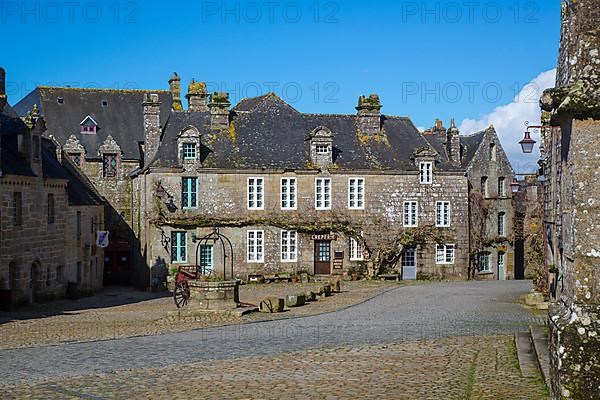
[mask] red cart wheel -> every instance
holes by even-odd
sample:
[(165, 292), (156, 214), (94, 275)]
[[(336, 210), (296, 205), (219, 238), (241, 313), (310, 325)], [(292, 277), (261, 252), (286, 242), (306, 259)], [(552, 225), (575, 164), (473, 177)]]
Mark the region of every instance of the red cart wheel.
[(181, 308), (188, 304), (190, 297), (190, 290), (187, 281), (182, 281), (176, 283), (175, 289), (173, 293), (174, 301), (177, 308)]

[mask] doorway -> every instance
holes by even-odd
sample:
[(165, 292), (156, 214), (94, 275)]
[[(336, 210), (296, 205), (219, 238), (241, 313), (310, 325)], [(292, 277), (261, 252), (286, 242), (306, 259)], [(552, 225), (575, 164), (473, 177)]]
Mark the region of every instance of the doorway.
[(327, 275), (331, 274), (331, 241), (315, 241), (315, 247), (314, 251), (315, 259), (315, 275)]
[(504, 280), (506, 279), (505, 274), (505, 253), (499, 251), (498, 256), (498, 280)]
[(416, 248), (407, 248), (403, 250), (402, 261), (402, 280), (416, 280), (417, 278)]

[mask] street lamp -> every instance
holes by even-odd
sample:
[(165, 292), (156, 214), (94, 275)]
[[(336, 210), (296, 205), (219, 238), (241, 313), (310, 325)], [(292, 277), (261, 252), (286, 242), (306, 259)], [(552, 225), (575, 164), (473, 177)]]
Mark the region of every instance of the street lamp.
[(512, 182), (510, 185), (512, 193), (518, 193), (519, 189), (520, 189), (520, 185), (517, 180), (516, 178), (513, 178)]
[(530, 137), (529, 126), (525, 132), (525, 134), (524, 139), (519, 142), (522, 148), (523, 153), (529, 154), (533, 152), (533, 148), (536, 142), (536, 141)]

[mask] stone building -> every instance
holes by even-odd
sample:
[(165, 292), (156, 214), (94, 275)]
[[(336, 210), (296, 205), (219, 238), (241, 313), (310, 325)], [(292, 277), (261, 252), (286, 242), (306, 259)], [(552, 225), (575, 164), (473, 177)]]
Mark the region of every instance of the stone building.
[[(138, 204), (145, 223), (138, 234), (148, 263), (156, 272), (181, 265), (211, 265), (220, 273), (221, 250), (210, 246), (200, 247), (198, 240), (216, 226), (234, 243), (235, 275), (244, 279), (253, 274), (295, 273), (334, 274), (397, 272), (405, 279), (428, 276), (446, 279), (468, 279), (471, 252), (469, 238), (469, 175), (476, 179), (483, 173), (496, 180), (505, 175), (507, 188), (513, 174), (493, 129), (471, 137), (461, 137), (455, 126), (424, 135), (417, 130), (409, 119), (380, 114), (382, 106), (377, 95), (359, 98), (356, 115), (326, 115), (301, 113), (273, 94), (243, 100), (230, 110), (227, 93), (208, 94), (203, 84), (192, 82), (188, 91), (189, 110), (173, 109), (164, 123), (159, 95), (150, 93), (144, 99), (146, 166), (133, 175), (134, 204)], [(509, 238), (512, 215), (509, 191), (500, 194), (490, 191), (489, 198), (506, 207), (506, 228), (503, 238)], [(502, 277), (512, 278), (509, 261)], [(493, 142), (498, 146), (493, 153), (490, 149)]]
[(16, 304), (32, 301), (39, 301), (64, 296), (67, 290), (68, 283), (72, 282), (72, 288), (81, 291), (92, 291), (102, 287), (103, 253), (95, 245), (94, 221), (101, 221), (103, 217), (103, 201), (90, 184), (76, 169), (52, 140), (42, 137), (45, 130), (45, 125), (35, 106), (22, 120), (8, 104), (5, 92), (5, 72), (0, 67), (0, 306), (7, 309)]
[[(460, 164), (467, 176), (469, 191), (470, 259), (469, 277), (484, 280), (500, 280), (515, 279), (514, 246), (514, 209), (510, 184), (515, 174), (504, 151), (494, 127), (490, 126), (486, 130), (466, 136), (460, 136), (460, 148), (455, 148), (454, 152), (461, 155)], [(436, 120), (436, 126), (424, 132), (424, 136), (437, 152), (442, 154), (448, 149), (447, 138), (450, 132), (454, 135), (460, 134), (453, 121), (449, 130), (444, 129), (441, 121)]]
[(551, 378), (554, 398), (597, 399), (600, 392), (600, 192), (600, 155), (597, 150), (600, 143), (600, 35), (597, 27), (600, 22), (600, 8), (596, 0), (562, 1), (561, 38), (557, 73), (556, 88), (545, 91), (541, 100), (542, 109), (549, 114), (543, 124), (551, 126), (544, 131), (541, 161), (545, 178), (544, 197), (547, 263), (555, 265), (559, 270), (558, 306), (550, 311), (549, 323), (551, 334)]
[[(145, 270), (133, 267), (143, 263), (138, 242), (132, 228), (141, 225), (140, 216), (132, 212), (132, 200), (131, 181), (127, 176), (133, 171), (141, 167), (144, 149), (144, 132), (142, 108), (143, 92), (135, 90), (87, 89), (58, 87), (38, 87), (15, 105), (15, 111), (23, 117), (36, 104), (39, 108), (39, 113), (45, 120), (47, 130), (44, 135), (54, 137), (80, 170), (93, 184), (99, 193), (109, 202), (106, 207), (103, 227), (110, 232), (110, 245), (105, 250), (106, 267), (105, 272), (106, 283), (136, 283), (144, 288), (147, 281)], [(161, 111), (165, 121), (171, 106), (169, 91), (156, 91), (163, 104)]]
[[(489, 175), (490, 183), (506, 175), (506, 189), (512, 173), (493, 129), (472, 136), (461, 136), (453, 123), (449, 130), (437, 125), (433, 132), (419, 133), (409, 119), (382, 115), (378, 96), (361, 97), (355, 115), (321, 115), (300, 113), (273, 94), (244, 100), (231, 109), (227, 93), (208, 94), (204, 83), (191, 81), (187, 92), (188, 108), (183, 110), (180, 78), (175, 74), (169, 81), (170, 91), (134, 91), (38, 87), (15, 106), (21, 115), (37, 103), (48, 127), (46, 135), (51, 133), (102, 195), (109, 199), (105, 228), (111, 231), (111, 247), (106, 249), (106, 279), (118, 274), (141, 287), (151, 286), (171, 267), (196, 263), (196, 251), (207, 259), (220, 260), (218, 249), (198, 248), (193, 241), (217, 226), (235, 241), (237, 274), (244, 278), (255, 273), (306, 272), (328, 274), (393, 272), (410, 279), (418, 275), (450, 279), (487, 278), (513, 278), (511, 244), (491, 241), (498, 219), (491, 212), (486, 220), (486, 247), (472, 247), (469, 201), (480, 188), (480, 177)], [(498, 205), (493, 212), (505, 212), (505, 238), (511, 238), (512, 208)], [(486, 201), (497, 205), (511, 202), (491, 189)], [(485, 256), (488, 262), (477, 272), (477, 262)], [(497, 153), (482, 148), (497, 142)], [(498, 274), (498, 264), (505, 265), (505, 273)], [(505, 251), (505, 264), (496, 257)]]

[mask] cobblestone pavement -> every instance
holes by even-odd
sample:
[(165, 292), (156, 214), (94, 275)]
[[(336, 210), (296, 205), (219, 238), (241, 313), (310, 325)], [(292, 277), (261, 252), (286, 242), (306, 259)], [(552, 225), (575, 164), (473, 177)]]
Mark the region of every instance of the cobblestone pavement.
[(511, 336), (489, 336), (484, 338), (462, 337), (444, 338), (431, 341), (415, 341), (370, 345), (347, 346), (265, 356), (254, 356), (226, 360), (197, 362), (190, 365), (180, 365), (157, 369), (147, 369), (128, 372), (103, 374), (8, 388), (3, 393), (9, 399), (37, 398), (68, 399), (220, 399), (228, 398), (247, 399), (438, 399), (488, 399), (492, 400), (545, 399), (547, 394), (541, 378), (523, 378), (520, 373)]
[[(279, 398), (283, 397), (314, 398), (324, 394), (344, 399), (359, 390), (362, 397), (413, 398), (538, 398), (543, 395), (543, 385), (537, 380), (529, 381), (520, 378), (509, 334), (533, 323), (543, 323), (543, 318), (534, 316), (516, 301), (532, 287), (530, 281), (441, 283), (400, 287), (361, 304), (336, 312), (293, 319), (278, 320), (141, 337), (0, 351), (0, 373), (4, 394), (20, 398), (29, 393), (32, 398), (145, 398), (149, 397), (200, 398)], [(187, 394), (185, 387), (193, 375), (198, 379)], [(210, 385), (216, 392), (203, 394)]]
[[(256, 314), (240, 317), (229, 314), (206, 314), (201, 317), (174, 319), (167, 316), (168, 312), (176, 309), (171, 297), (123, 288), (110, 288), (94, 296), (73, 301), (63, 300), (50, 303), (30, 306), (13, 313), (0, 312), (0, 349), (6, 349), (33, 346), (150, 335), (263, 320), (309, 315), (332, 311), (363, 301), (398, 285), (394, 282), (377, 282), (359, 281), (357, 282), (343, 282), (342, 293), (302, 307), (290, 309), (283, 313), (275, 315)], [(240, 299), (245, 303), (256, 305), (267, 296), (283, 296), (316, 288), (318, 283), (302, 284), (278, 283), (280, 284), (248, 285), (242, 286), (240, 290)]]

